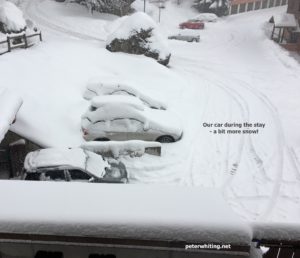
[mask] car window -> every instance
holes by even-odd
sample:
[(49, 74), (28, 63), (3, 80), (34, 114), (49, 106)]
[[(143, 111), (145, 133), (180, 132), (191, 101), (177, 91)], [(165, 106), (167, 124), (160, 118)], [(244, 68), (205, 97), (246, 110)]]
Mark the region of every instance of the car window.
[(52, 170), (50, 171), (45, 172), (45, 180), (64, 181), (66, 181), (65, 174), (64, 175), (64, 170)]
[(80, 170), (75, 170), (75, 169), (73, 170), (69, 170), (69, 173), (72, 180), (87, 180), (91, 179), (91, 176), (85, 172), (84, 172)]
[(127, 120), (129, 119), (116, 119), (111, 121), (110, 122), (110, 130), (113, 132), (126, 132), (128, 129), (128, 122)]
[(129, 131), (134, 132), (143, 132), (144, 130), (144, 124), (142, 122), (135, 119), (128, 119), (129, 127)]

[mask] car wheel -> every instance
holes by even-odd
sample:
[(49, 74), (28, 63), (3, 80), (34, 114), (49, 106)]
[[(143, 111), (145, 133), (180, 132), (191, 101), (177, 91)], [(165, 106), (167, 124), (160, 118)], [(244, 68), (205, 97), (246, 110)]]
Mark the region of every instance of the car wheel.
[(165, 136), (160, 136), (159, 139), (158, 137), (156, 141), (162, 143), (170, 143), (175, 142), (175, 140), (172, 136), (164, 135)]
[(95, 139), (95, 141), (110, 141), (110, 139), (106, 138), (99, 138)]

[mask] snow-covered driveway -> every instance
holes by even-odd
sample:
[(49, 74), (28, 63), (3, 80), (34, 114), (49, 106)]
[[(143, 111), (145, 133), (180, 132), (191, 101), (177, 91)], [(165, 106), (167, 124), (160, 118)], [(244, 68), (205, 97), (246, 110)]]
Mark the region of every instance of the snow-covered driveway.
[[(147, 156), (135, 159), (129, 158), (124, 159), (131, 176), (131, 182), (135, 183), (178, 184), (221, 188), (232, 207), (245, 219), (269, 219), (279, 221), (300, 219), (300, 188), (299, 157), (300, 135), (296, 129), (300, 127), (300, 115), (299, 108), (300, 90), (299, 86), (300, 72), (299, 64), (266, 37), (263, 28), (264, 24), (274, 12), (285, 12), (283, 7), (228, 17), (214, 24), (209, 24), (201, 34), (200, 44), (174, 41), (170, 42), (173, 54), (169, 69), (161, 66), (147, 58), (121, 54), (112, 54), (105, 50), (101, 42), (107, 35), (110, 21), (114, 17), (92, 19), (87, 14), (71, 13), (65, 17), (66, 7), (52, 1), (44, 0), (33, 0), (28, 2), (27, 14), (44, 28), (46, 42), (27, 51), (17, 51), (0, 59), (0, 70), (5, 72), (2, 77), (5, 85), (20, 90), (24, 95), (25, 103), (20, 115), (20, 121), (14, 126), (16, 131), (25, 131), (50, 145), (79, 145), (82, 141), (80, 130), (80, 116), (89, 104), (81, 98), (86, 82), (91, 76), (115, 76), (121, 79), (135, 80), (140, 86), (140, 90), (161, 100), (166, 99), (169, 108), (180, 116), (185, 126), (184, 136), (181, 141), (164, 146), (162, 158)], [(202, 123), (227, 123), (262, 123), (266, 126), (255, 135), (214, 135), (211, 128), (204, 127)], [(177, 33), (178, 16), (181, 20), (194, 14), (184, 6), (179, 9), (169, 3), (163, 13), (161, 26), (167, 33)], [(42, 11), (44, 6), (48, 8), (46, 14)]]

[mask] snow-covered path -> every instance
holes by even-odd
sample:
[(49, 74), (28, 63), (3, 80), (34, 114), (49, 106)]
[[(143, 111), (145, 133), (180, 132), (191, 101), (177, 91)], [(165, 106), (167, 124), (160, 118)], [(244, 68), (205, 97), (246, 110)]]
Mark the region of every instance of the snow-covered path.
[[(76, 9), (66, 15), (67, 7), (49, 0), (28, 0), (26, 11), (29, 16), (45, 29), (47, 42), (26, 54), (33, 69), (39, 69), (41, 76), (33, 77), (34, 73), (30, 68), (19, 73), (25, 78), (23, 90), (28, 104), (24, 106), (23, 118), (41, 134), (40, 138), (47, 138), (49, 145), (77, 145), (82, 141), (79, 125), (80, 116), (88, 105), (80, 96), (84, 88), (84, 84), (92, 75), (105, 76), (117, 76), (121, 79), (133, 79), (140, 84), (140, 89), (155, 97), (167, 100), (169, 107), (181, 117), (185, 126), (183, 139), (176, 143), (164, 146), (162, 158), (147, 156), (138, 159), (124, 158), (133, 183), (178, 184), (221, 188), (229, 203), (243, 218), (252, 220), (265, 219), (280, 221), (291, 221), (300, 219), (300, 188), (299, 157), (300, 135), (295, 128), (300, 128), (300, 112), (295, 112), (299, 107), (300, 91), (299, 87), (300, 65), (266, 37), (263, 28), (265, 22), (275, 12), (285, 12), (283, 7), (228, 17), (215, 24), (207, 24), (207, 28), (201, 32), (201, 40), (199, 44), (174, 41), (170, 42), (173, 54), (169, 70), (146, 58), (120, 54), (112, 54), (105, 50), (101, 41), (107, 36), (111, 16), (92, 18)], [(209, 128), (203, 127), (203, 123), (227, 123), (257, 122), (265, 124), (265, 128), (260, 130), (258, 135), (214, 135)], [(179, 9), (169, 3), (162, 17), (162, 28), (169, 33), (177, 33), (177, 19), (171, 17), (189, 18), (193, 12), (189, 9)], [(16, 60), (25, 57), (17, 52), (5, 57), (8, 65), (3, 69), (21, 71), (27, 63), (23, 60), (23, 65), (15, 65)], [(4, 76), (4, 80), (12, 87), (18, 88), (19, 79)], [(35, 110), (32, 118), (26, 117), (25, 112), (45, 103), (40, 110)], [(50, 112), (48, 121), (41, 120), (34, 124), (36, 118)], [(26, 121), (16, 125), (16, 130), (28, 129)], [(40, 98), (46, 90), (50, 91), (46, 103)], [(27, 92), (32, 89), (36, 90), (35, 97)], [(40, 127), (45, 123), (49, 126), (49, 130)], [(42, 84), (41, 89), (34, 85)], [(3, 66), (0, 59), (0, 71)]]

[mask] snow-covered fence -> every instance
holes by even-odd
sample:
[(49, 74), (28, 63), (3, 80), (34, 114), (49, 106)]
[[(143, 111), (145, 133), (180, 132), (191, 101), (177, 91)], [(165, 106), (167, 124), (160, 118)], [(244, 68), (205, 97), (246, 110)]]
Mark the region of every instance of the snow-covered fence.
[(30, 34), (28, 35), (24, 33), (11, 36), (7, 36), (6, 40), (0, 42), (0, 46), (3, 45), (7, 45), (7, 49), (2, 52), (0, 52), (0, 55), (10, 52), (14, 49), (19, 48), (28, 48), (34, 45), (34, 44), (29, 42), (29, 39), (35, 37), (39, 37), (39, 40), (42, 41), (42, 33), (40, 32), (35, 32), (37, 33)]
[(89, 150), (106, 157), (112, 157), (116, 158), (122, 155), (129, 155), (133, 157), (140, 157), (146, 153), (152, 155), (161, 156), (161, 143), (157, 142), (148, 142), (136, 140), (130, 141), (119, 141), (97, 142), (87, 142), (79, 146), (84, 149)]

